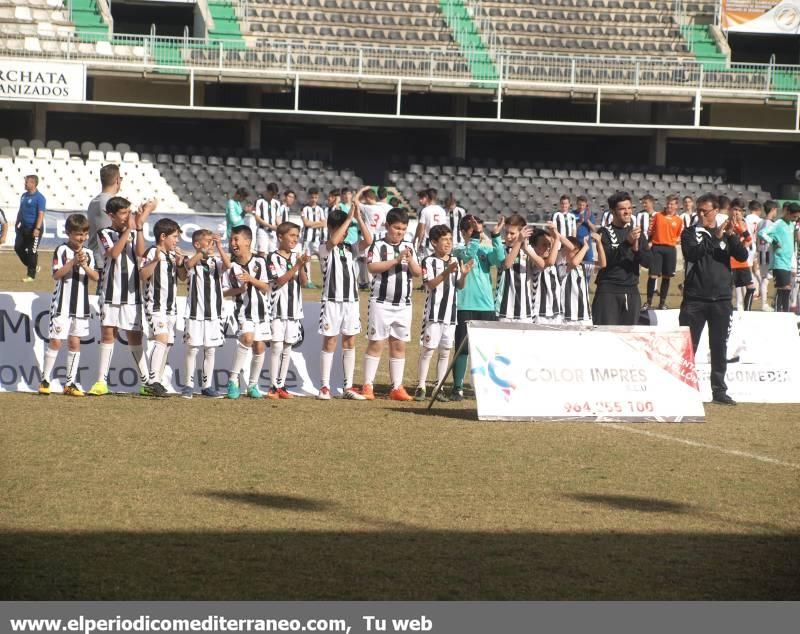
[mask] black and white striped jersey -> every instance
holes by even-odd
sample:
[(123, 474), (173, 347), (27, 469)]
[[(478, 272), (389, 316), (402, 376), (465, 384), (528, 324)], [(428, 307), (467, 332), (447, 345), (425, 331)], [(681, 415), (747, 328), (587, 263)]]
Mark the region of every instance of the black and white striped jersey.
[(565, 321), (591, 321), (591, 317), (588, 287), (585, 277), (583, 266), (572, 267), (562, 283), (562, 297), (561, 302)]
[(555, 266), (549, 266), (543, 269), (533, 266), (531, 274), (531, 286), (533, 318), (542, 317), (552, 318), (562, 314), (562, 309), (560, 301), (561, 295), (561, 283)]
[[(499, 318), (530, 321), (532, 314), (532, 304), (530, 286), (528, 278), (532, 266), (526, 253), (520, 250), (512, 266), (506, 269), (503, 262), (498, 268), (495, 302), (496, 312)], [(512, 247), (505, 246), (506, 254), (510, 252)]]
[[(81, 267), (75, 267), (71, 272), (56, 281), (50, 308), (50, 316), (72, 317), (86, 319), (90, 317), (89, 292), (89, 286), (85, 270)], [(54, 273), (62, 268), (66, 263), (75, 258), (77, 251), (73, 250), (67, 243), (58, 246), (53, 255), (52, 269)], [(94, 256), (91, 250), (85, 247), (81, 247), (80, 251), (86, 255), (88, 266), (94, 269)]]
[(323, 287), (321, 297), (321, 301), (350, 302), (358, 302), (358, 273), (356, 264), (355, 245), (347, 243), (342, 243), (329, 251), (327, 243), (322, 243), (319, 248), (319, 258), (322, 263), (323, 281)]
[[(100, 287), (100, 303), (116, 305), (140, 305), (142, 301), (139, 273), (135, 251), (136, 230), (132, 230), (128, 233), (127, 244), (116, 258), (106, 257)], [(110, 227), (102, 229), (98, 232), (98, 241), (104, 254), (120, 240), (120, 233)]]
[(146, 252), (141, 262), (141, 268), (158, 259), (158, 262), (151, 277), (145, 280), (145, 309), (148, 314), (156, 313), (170, 315), (177, 315), (177, 267), (174, 253), (168, 253), (158, 250), (155, 246), (151, 246)]
[(639, 227), (642, 233), (646, 239), (649, 238), (649, 232), (651, 221), (651, 217), (649, 212), (643, 210), (638, 212), (635, 217), (635, 226)]
[[(234, 296), (235, 304), (234, 313), (236, 320), (240, 323), (245, 321), (264, 322), (271, 320), (271, 305), (269, 291), (263, 292), (251, 284), (247, 283), (247, 288), (245, 292)], [(240, 288), (242, 284), (237, 277), (245, 272), (257, 280), (268, 282), (267, 264), (265, 258), (253, 255), (244, 265), (234, 261), (224, 276), (223, 290)]]
[(570, 211), (564, 212), (558, 211), (553, 214), (552, 220), (559, 234), (569, 237), (575, 237), (577, 234), (577, 221), (574, 214)]
[(284, 204), (280, 204), (277, 211), (275, 222), (276, 226), (289, 221), (290, 211), (290, 207)]
[[(411, 304), (412, 280), (412, 274), (408, 263), (395, 265), (382, 273), (372, 275), (370, 301), (398, 306)], [(367, 256), (367, 262), (372, 263), (386, 262), (393, 260), (399, 256), (406, 250), (414, 252), (412, 242), (402, 241), (396, 245), (391, 244), (383, 240), (379, 240), (370, 246)]]
[[(318, 245), (327, 240), (327, 227), (316, 228), (303, 227), (302, 233), (302, 243), (305, 245)], [(302, 218), (312, 222), (327, 221), (327, 210), (318, 205), (316, 206), (305, 206), (301, 212)]]
[[(258, 217), (270, 224), (277, 225), (282, 221), (278, 220), (280, 216), (279, 211), (281, 207), (280, 201), (276, 198), (267, 201), (265, 198), (259, 198), (256, 203), (255, 212)], [(258, 228), (266, 231), (272, 234), (273, 230), (263, 227), (259, 223)]]
[(223, 302), (222, 289), (223, 279), (225, 271), (222, 259), (217, 257), (209, 257), (199, 261), (193, 268), (187, 268), (187, 284), (188, 290), (185, 311), (185, 318), (204, 321), (221, 319)]
[(299, 254), (293, 251), (287, 259), (276, 250), (267, 256), (268, 275), (271, 285), (271, 293), (272, 319), (291, 320), (299, 320), (303, 318), (303, 309), (301, 285), (299, 279), (299, 271), (285, 284), (279, 288), (276, 284), (278, 279), (289, 271), (297, 262)]
[(698, 219), (697, 214), (693, 213), (685, 212), (680, 213), (680, 217), (683, 223), (683, 227), (686, 228), (692, 226), (696, 224)]
[(446, 210), (447, 221), (446, 223), (452, 233), (453, 247), (464, 244), (464, 240), (459, 228), (460, 222), (466, 214), (466, 211), (457, 205), (453, 210)]
[(610, 226), (613, 220), (613, 213), (610, 209), (603, 212), (601, 222), (601, 227)]
[(422, 264), (422, 273), (423, 281), (428, 282), (439, 276), (454, 260), (457, 264), (458, 268), (445, 277), (441, 283), (432, 289), (426, 287), (426, 300), (423, 315), (423, 323), (436, 323), (455, 324), (457, 316), (456, 293), (457, 283), (461, 276), (461, 263), (452, 255), (445, 259), (432, 255), (424, 258)]

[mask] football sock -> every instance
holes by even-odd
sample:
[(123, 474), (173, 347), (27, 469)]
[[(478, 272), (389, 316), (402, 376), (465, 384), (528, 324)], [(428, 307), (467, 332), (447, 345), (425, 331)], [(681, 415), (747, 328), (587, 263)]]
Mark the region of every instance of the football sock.
[(405, 363), (405, 358), (390, 358), (389, 362), (390, 376), (392, 385), (392, 389), (397, 389), (403, 385), (403, 379)]
[(355, 365), (355, 354), (356, 356), (355, 348), (348, 349), (343, 349), (342, 354), (342, 359), (344, 375), (344, 389), (352, 388)]
[(320, 364), (321, 386), (330, 388), (330, 378), (334, 354), (333, 352), (321, 351), (320, 356)]
[(368, 355), (365, 355), (364, 360), (364, 384), (373, 385), (374, 381), (380, 361), (380, 357), (376, 357)]
[(434, 351), (433, 349), (423, 347), (420, 353), (418, 363), (418, 387), (424, 388), (426, 384), (429, 367)]
[(45, 352), (42, 373), (42, 379), (49, 383), (51, 380), (51, 376), (58, 354), (59, 350), (54, 350), (48, 347)]

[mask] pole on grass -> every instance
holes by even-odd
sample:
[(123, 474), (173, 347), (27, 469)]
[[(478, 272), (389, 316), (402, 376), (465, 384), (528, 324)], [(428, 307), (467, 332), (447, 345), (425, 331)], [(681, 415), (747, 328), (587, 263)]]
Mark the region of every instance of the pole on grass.
[(441, 382), (436, 385), (426, 409), (430, 410), (438, 394), (441, 390), (446, 380), (453, 368), (459, 355), (467, 343), (468, 337), (464, 337), (457, 349), (455, 354), (450, 362), (446, 372)]

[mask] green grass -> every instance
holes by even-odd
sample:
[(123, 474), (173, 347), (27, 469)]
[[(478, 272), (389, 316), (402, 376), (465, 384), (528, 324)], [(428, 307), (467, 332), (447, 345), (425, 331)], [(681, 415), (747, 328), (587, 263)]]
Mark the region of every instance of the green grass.
[[(707, 424), (632, 424), (613, 427), (595, 424), (479, 423), (472, 402), (436, 405), (431, 413), (417, 403), (295, 400), (291, 402), (215, 401), (110, 396), (99, 400), (0, 394), (0, 548), (2, 552), (1, 599), (800, 599), (800, 504), (800, 406), (741, 405), (735, 408), (707, 407)], [(18, 281), (24, 270), (11, 254), (0, 254), (0, 289), (48, 290), (51, 282), (43, 278), (30, 288)], [(407, 374), (413, 376), (417, 350), (410, 350)], [(771, 458), (783, 464), (758, 461), (743, 453)], [(628, 433), (628, 428), (660, 435)], [(359, 358), (366, 341), (358, 339)]]

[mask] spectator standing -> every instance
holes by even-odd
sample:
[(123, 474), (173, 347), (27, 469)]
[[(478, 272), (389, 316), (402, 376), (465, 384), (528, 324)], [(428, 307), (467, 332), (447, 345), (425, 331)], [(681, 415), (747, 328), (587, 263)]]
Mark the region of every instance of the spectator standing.
[(46, 208), (46, 199), (38, 190), (38, 175), (27, 175), (25, 179), (25, 191), (22, 195), (15, 225), (16, 231), (15, 250), (20, 260), (27, 268), (27, 275), (22, 282), (33, 282), (39, 269), (38, 262), (38, 243), (42, 233)]

